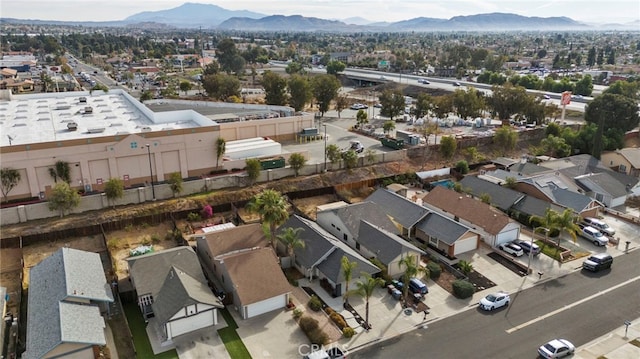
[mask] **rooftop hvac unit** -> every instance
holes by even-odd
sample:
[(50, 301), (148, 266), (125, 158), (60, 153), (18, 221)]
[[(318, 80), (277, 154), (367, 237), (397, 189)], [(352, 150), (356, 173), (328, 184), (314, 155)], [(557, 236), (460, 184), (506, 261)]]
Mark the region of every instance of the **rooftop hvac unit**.
[(70, 131), (76, 131), (77, 129), (77, 123), (75, 122), (68, 122), (67, 125), (67, 129)]

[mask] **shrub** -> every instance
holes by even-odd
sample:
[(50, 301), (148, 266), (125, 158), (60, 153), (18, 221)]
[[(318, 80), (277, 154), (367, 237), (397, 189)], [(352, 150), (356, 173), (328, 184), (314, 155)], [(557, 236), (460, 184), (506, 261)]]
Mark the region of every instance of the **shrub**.
[(321, 310), (322, 308), (322, 303), (320, 299), (320, 298), (315, 295), (312, 295), (308, 303), (309, 306), (312, 310), (317, 312)]
[(209, 218), (213, 217), (213, 208), (209, 205), (205, 205), (201, 211), (201, 217), (205, 219), (209, 219)]
[(335, 313), (337, 313), (332, 308), (327, 306), (324, 311), (325, 311), (326, 314), (330, 316)]
[(319, 328), (307, 333), (306, 332), (307, 336), (308, 337), (312, 344), (316, 344), (321, 345), (327, 344), (328, 340), (328, 336), (320, 329)]
[(108, 241), (107, 244), (108, 249), (113, 250), (117, 248), (118, 244), (118, 240), (114, 238)]
[(293, 317), (295, 318), (299, 318), (301, 317), (303, 313), (301, 309), (297, 308), (293, 310)]
[(438, 263), (431, 261), (427, 263), (427, 268), (429, 272), (431, 280), (432, 279), (437, 279), (441, 276), (442, 269)]
[(304, 332), (306, 333), (315, 329), (319, 328), (317, 320), (308, 316), (304, 316), (300, 318), (299, 325)]
[(349, 327), (345, 327), (342, 331), (343, 336), (346, 338), (351, 338), (354, 334), (355, 336), (355, 331), (353, 328)]
[(191, 222), (198, 221), (201, 219), (200, 213), (192, 212), (187, 215), (187, 221)]
[(151, 237), (151, 242), (154, 244), (156, 244), (160, 242), (161, 240), (159, 236), (160, 235), (154, 234), (152, 234)]
[(150, 245), (151, 243), (150, 237), (146, 236), (140, 241), (141, 245), (146, 246)]
[(343, 328), (347, 327), (347, 324), (343, 317), (339, 314), (335, 312), (334, 312), (330, 315), (330, 319), (338, 326), (338, 328), (342, 330)]
[(473, 284), (468, 281), (458, 279), (460, 280), (455, 280), (452, 284), (453, 292), (456, 297), (462, 299), (468, 298), (472, 296), (475, 292), (475, 288), (474, 288)]

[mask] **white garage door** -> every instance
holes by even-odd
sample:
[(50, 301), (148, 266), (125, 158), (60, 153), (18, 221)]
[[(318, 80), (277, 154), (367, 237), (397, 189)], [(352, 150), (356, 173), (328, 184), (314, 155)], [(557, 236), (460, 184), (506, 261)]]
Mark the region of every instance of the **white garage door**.
[(252, 304), (247, 307), (247, 319), (265, 313), (275, 310), (281, 309), (286, 306), (286, 293), (257, 303)]
[(509, 242), (518, 239), (519, 234), (519, 230), (518, 228), (514, 228), (514, 229), (500, 233), (496, 238), (496, 243), (493, 245), (496, 246), (496, 247), (503, 243)]
[(193, 316), (172, 321), (167, 324), (168, 328), (168, 333), (169, 339), (183, 334), (189, 332), (199, 329), (214, 325), (213, 311), (205, 311)]
[(477, 238), (476, 236), (461, 240), (455, 242), (454, 251), (454, 256), (463, 253), (474, 250), (477, 248)]

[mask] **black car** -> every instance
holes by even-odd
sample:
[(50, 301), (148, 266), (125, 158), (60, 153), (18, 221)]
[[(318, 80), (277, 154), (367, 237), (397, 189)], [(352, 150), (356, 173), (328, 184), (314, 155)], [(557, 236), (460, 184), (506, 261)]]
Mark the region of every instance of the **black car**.
[(606, 253), (599, 253), (591, 256), (584, 261), (582, 268), (591, 271), (596, 272), (601, 270), (610, 268), (612, 264), (613, 260), (612, 256)]

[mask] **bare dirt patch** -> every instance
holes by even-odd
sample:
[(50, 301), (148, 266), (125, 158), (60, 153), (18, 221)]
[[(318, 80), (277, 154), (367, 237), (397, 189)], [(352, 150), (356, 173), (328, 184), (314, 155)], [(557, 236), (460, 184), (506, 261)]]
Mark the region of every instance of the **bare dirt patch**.
[[(468, 274), (468, 279), (474, 286), (477, 292), (495, 286), (496, 284), (481, 274), (474, 270)], [(435, 282), (441, 287), (453, 295), (453, 289), (452, 284), (457, 278), (451, 273), (445, 270), (444, 269), (439, 277)]]
[(9, 297), (9, 300), (7, 302), (7, 312), (12, 313), (15, 317), (20, 311), (21, 289), (22, 277), (22, 269), (5, 272), (3, 270), (0, 274), (0, 282), (6, 289), (6, 293)]
[(153, 226), (151, 225), (131, 226), (123, 230), (107, 233), (107, 243), (112, 259), (116, 275), (120, 279), (128, 277), (126, 258), (130, 257), (130, 250), (142, 245), (153, 245), (154, 252), (175, 247), (177, 246), (177, 242), (173, 238), (167, 239), (167, 233), (173, 229), (173, 225), (170, 221)]
[(318, 206), (331, 203), (338, 201), (338, 198), (334, 195), (323, 195), (321, 196), (317, 196), (305, 198), (300, 199), (292, 200), (293, 205), (306, 216), (311, 219), (315, 221), (316, 219), (316, 211)]

